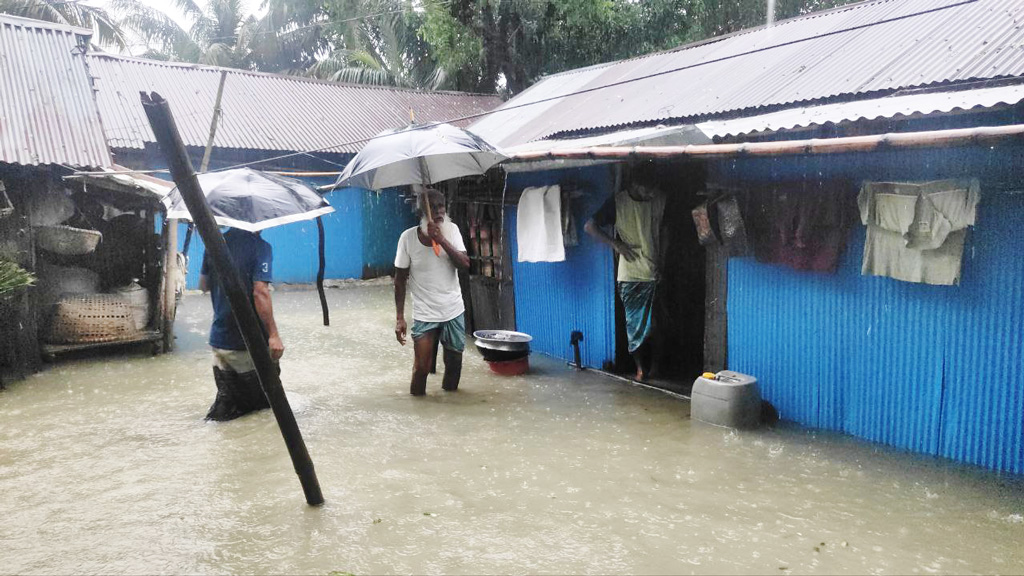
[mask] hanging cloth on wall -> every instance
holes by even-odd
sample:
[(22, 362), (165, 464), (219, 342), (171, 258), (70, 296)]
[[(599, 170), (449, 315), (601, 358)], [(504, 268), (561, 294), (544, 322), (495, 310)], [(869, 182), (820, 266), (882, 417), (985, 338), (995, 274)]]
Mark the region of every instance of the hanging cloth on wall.
[(712, 226), (708, 207), (710, 203), (704, 202), (691, 211), (699, 243), (703, 246), (714, 245), (718, 245), (719, 241)]
[(980, 199), (980, 186), (977, 178), (923, 182), (865, 182), (861, 189), (858, 202), (862, 223), (867, 226), (867, 230), (862, 269), (864, 275), (886, 276), (905, 281), (939, 285), (954, 285), (959, 283), (963, 250), (968, 226), (975, 225), (976, 207)]
[(783, 264), (798, 270), (835, 272), (853, 221), (852, 208), (852, 191), (849, 183), (841, 180), (824, 181), (780, 183), (769, 188), (751, 190), (748, 196), (747, 223), (756, 258), (762, 262)]
[(529, 187), (524, 189), (519, 201), (517, 213), (517, 228), (518, 262), (559, 262), (565, 260), (562, 232), (561, 189), (558, 185), (541, 187)]
[(722, 237), (722, 241), (728, 249), (728, 255), (733, 256), (747, 256), (750, 252), (746, 229), (736, 197), (731, 194), (718, 200), (715, 204), (717, 208), (719, 229)]

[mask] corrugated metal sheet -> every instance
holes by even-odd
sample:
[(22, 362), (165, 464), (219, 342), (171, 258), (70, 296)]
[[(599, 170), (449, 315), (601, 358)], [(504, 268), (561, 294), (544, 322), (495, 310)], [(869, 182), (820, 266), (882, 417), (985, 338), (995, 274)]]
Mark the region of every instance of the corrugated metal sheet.
[(1021, 180), (1024, 148), (991, 150), (923, 151), (893, 155), (873, 154), (819, 163), (811, 159), (747, 161), (719, 165), (723, 173), (746, 179), (782, 178), (821, 171), (823, 176), (919, 179), (976, 173), (983, 178), (983, 196), (975, 229), (970, 232), (964, 254), (962, 285), (955, 287), (930, 286), (859, 275), (865, 228), (857, 226), (837, 274), (802, 273), (746, 258), (729, 261), (729, 368), (758, 376), (764, 396), (776, 406), (783, 418), (811, 426), (841, 431), (894, 446), (1015, 473), (1024, 473), (1024, 350), (1021, 327), (1024, 323), (1024, 236), (1020, 232), (1024, 194), (995, 192), (996, 187)]
[[(215, 147), (262, 150), (313, 150), (368, 138), (382, 131), (408, 123), (411, 108), (419, 122), (444, 121), (489, 111), (502, 103), (496, 96), (441, 92), (430, 92), (323, 82), (296, 77), (228, 70), (222, 101), (222, 118), (215, 137)], [(155, 91), (168, 100), (183, 140), (187, 146), (205, 147), (222, 69), (216, 67), (162, 62), (94, 53), (88, 57), (110, 146), (114, 148), (140, 148), (155, 141), (139, 99), (140, 91)], [(336, 153), (357, 152), (362, 144), (351, 144), (330, 149)]]
[[(582, 362), (588, 367), (601, 368), (606, 360), (614, 360), (615, 346), (614, 300), (615, 283), (611, 251), (591, 240), (582, 230), (583, 223), (597, 210), (610, 193), (606, 167), (567, 170), (562, 174), (571, 174), (587, 192), (572, 208), (579, 227), (580, 246), (566, 248), (566, 261), (558, 263), (523, 263), (516, 261), (517, 243), (515, 208), (510, 208), (506, 218), (512, 250), (517, 329), (533, 336), (531, 350), (571, 361), (573, 353), (570, 343), (570, 333), (575, 330), (583, 331), (584, 340), (581, 344)], [(509, 175), (511, 188), (521, 188), (534, 185), (546, 185), (559, 180), (559, 172), (540, 172)]]
[(109, 167), (111, 162), (83, 53), (88, 41), (89, 31), (44, 22), (0, 15), (0, 162), (25, 165), (62, 164), (74, 167)]
[[(789, 106), (836, 97), (868, 96), (913, 87), (960, 81), (1024, 75), (1024, 4), (1016, 0), (875, 0), (780, 22), (772, 27), (755, 29), (671, 51), (545, 78), (485, 120), (473, 125), (474, 131), (502, 146), (512, 146), (561, 133), (616, 128), (633, 124), (712, 117), (725, 114), (754, 113), (767, 107)], [(568, 98), (571, 91), (598, 89)], [(520, 104), (541, 101), (545, 103), (519, 108)], [(635, 80), (627, 84), (603, 88), (625, 80)]]
[[(799, 108), (786, 110), (762, 115), (726, 120), (715, 120), (696, 124), (697, 128), (710, 137), (746, 134), (759, 131), (771, 131), (865, 119), (904, 117), (993, 107), (999, 105), (1014, 105), (1024, 100), (1024, 85), (1006, 86), (947, 92), (932, 92)], [(604, 139), (610, 139), (612, 135), (605, 135)], [(669, 131), (668, 127), (660, 131)]]

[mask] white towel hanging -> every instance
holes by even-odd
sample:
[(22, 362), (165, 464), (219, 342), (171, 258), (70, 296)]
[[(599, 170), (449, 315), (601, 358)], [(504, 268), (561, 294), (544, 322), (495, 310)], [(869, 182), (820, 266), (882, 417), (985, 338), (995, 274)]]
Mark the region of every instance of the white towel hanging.
[(561, 191), (558, 185), (540, 187), (531, 187), (524, 189), (519, 201), (517, 216), (518, 262), (559, 262), (565, 260), (562, 232), (561, 211)]

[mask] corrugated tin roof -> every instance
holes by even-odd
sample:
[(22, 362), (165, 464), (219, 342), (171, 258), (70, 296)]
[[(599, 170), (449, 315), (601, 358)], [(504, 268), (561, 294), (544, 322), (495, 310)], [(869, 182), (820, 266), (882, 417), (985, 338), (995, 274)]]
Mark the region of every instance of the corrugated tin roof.
[(900, 117), (917, 117), (935, 113), (943, 113), (989, 108), (1001, 105), (1015, 105), (1024, 100), (1024, 85), (1017, 85), (981, 88), (971, 90), (931, 92), (891, 96), (883, 98), (804, 107), (779, 111), (761, 115), (696, 123), (695, 127), (710, 138), (733, 135), (739, 135), (761, 131), (773, 131), (852, 121)]
[[(760, 113), (810, 102), (873, 97), (913, 87), (1024, 75), (1024, 3), (1019, 0), (873, 0), (824, 12), (815, 13), (670, 51), (547, 77), (505, 105), (503, 109), (472, 125), (473, 131), (501, 146), (510, 146), (558, 134), (607, 130), (625, 126)], [(520, 108), (531, 101), (543, 103)]]
[(25, 165), (61, 164), (73, 167), (108, 167), (111, 162), (84, 57), (84, 51), (90, 31), (28, 19), (0, 15), (0, 162)]
[[(224, 148), (288, 151), (313, 150), (368, 138), (382, 131), (408, 124), (410, 109), (414, 110), (417, 122), (444, 121), (485, 112), (499, 106), (502, 101), (495, 96), (445, 92), (432, 92), (325, 82), (301, 78), (190, 64), (172, 63), (92, 53), (88, 58), (109, 143), (112, 148), (140, 148), (155, 141), (139, 99), (139, 93), (155, 91), (168, 100), (182, 139), (187, 146), (205, 147), (207, 141), (221, 72), (228, 71), (222, 101), (222, 114), (213, 145)], [(331, 148), (331, 152), (358, 152), (362, 143)]]

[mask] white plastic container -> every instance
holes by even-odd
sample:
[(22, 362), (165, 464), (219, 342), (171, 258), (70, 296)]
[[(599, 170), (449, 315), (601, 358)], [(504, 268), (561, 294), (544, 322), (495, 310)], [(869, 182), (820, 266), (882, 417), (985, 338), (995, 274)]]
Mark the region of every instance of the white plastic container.
[(730, 371), (720, 371), (711, 378), (703, 376), (696, 378), (691, 393), (691, 417), (702, 422), (732, 428), (754, 428), (760, 424), (761, 406), (761, 399), (756, 378), (752, 376)]
[(131, 284), (117, 288), (113, 291), (126, 300), (132, 308), (134, 324), (137, 331), (145, 330), (148, 324), (150, 311), (149, 298), (147, 290), (134, 281)]

